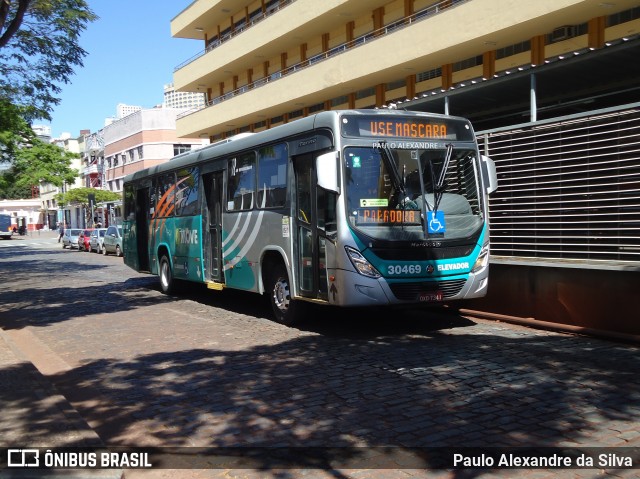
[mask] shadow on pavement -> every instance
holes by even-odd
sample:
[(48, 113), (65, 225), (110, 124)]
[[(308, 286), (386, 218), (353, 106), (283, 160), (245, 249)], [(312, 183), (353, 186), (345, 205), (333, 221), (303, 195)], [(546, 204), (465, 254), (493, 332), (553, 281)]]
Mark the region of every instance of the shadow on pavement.
[[(274, 341), (245, 346), (245, 334), (261, 335), (260, 324), (272, 315), (266, 300), (254, 294), (234, 291), (211, 293), (196, 289), (181, 298), (247, 316), (246, 325), (209, 318), (199, 318), (199, 327), (213, 336), (229, 338), (221, 345), (139, 354), (118, 358), (89, 359), (76, 368), (49, 376), (108, 446), (293, 447), (336, 447), (341, 460), (358, 459), (359, 446), (380, 446), (398, 448), (461, 447), (622, 446), (639, 444), (640, 400), (640, 357), (636, 348), (599, 340), (481, 325), (442, 309), (310, 309), (310, 319), (297, 330), (279, 330)], [(103, 281), (100, 277), (106, 267), (67, 260), (63, 266), (70, 285), (49, 287), (47, 280), (62, 265), (19, 258), (2, 262), (18, 269), (15, 274), (34, 285), (16, 295), (7, 284), (0, 291), (0, 327), (7, 329), (47, 325), (99, 313), (124, 312), (159, 304), (185, 305), (182, 301), (156, 293), (157, 277), (143, 276), (122, 280), (117, 270)], [(55, 433), (55, 425), (44, 421), (38, 434)], [(188, 311), (179, 326), (187, 328), (197, 307)], [(296, 467), (312, 466), (302, 457), (293, 459)], [(482, 471), (466, 472), (464, 478), (483, 475)], [(271, 464), (266, 460), (259, 468), (270, 471)], [(427, 456), (423, 468), (434, 466)], [(80, 270), (83, 287), (76, 288)]]
[[(418, 332), (412, 335), (372, 334), (365, 338), (329, 337), (311, 333), (276, 345), (258, 346), (243, 350), (199, 349), (143, 355), (131, 360), (98, 360), (53, 378), (108, 445), (232, 447), (337, 447), (342, 460), (356, 459), (362, 445), (401, 448), (444, 447), (476, 447), (609, 446), (625, 444), (625, 435), (632, 440), (640, 418), (640, 389), (636, 377), (640, 362), (636, 350), (602, 342), (555, 335), (511, 337), (469, 333), (459, 330), (452, 334)], [(137, 422), (144, 424), (146, 444), (127, 442), (128, 427)], [(295, 467), (306, 467), (303, 457), (293, 459)]]

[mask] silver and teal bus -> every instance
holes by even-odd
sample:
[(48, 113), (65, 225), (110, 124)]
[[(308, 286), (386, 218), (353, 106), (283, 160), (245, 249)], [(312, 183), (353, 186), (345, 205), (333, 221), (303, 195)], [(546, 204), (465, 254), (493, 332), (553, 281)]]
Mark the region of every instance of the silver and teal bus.
[(300, 319), (305, 303), (345, 306), (373, 306), (443, 302), (486, 295), (488, 283), (489, 229), (487, 197), (497, 186), (494, 162), (481, 155), (470, 121), (452, 116), (393, 110), (347, 110), (322, 112), (260, 133), (240, 135), (178, 156), (165, 163), (128, 175), (124, 183), (124, 262), (137, 271), (159, 275), (162, 292), (172, 294), (178, 284), (187, 281), (202, 283), (215, 290), (230, 288), (268, 295), (277, 321), (290, 325)]

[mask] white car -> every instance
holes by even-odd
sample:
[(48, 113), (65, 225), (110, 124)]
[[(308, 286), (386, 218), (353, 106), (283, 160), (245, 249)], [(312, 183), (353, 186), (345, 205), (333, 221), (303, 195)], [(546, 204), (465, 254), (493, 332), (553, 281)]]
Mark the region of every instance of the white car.
[(78, 242), (80, 234), (83, 230), (81, 229), (69, 228), (65, 230), (62, 239), (62, 245), (63, 249), (68, 248), (72, 249), (74, 248), (79, 249), (79, 244)]
[(102, 251), (103, 246), (104, 238), (107, 228), (96, 228), (91, 232), (90, 239), (90, 252), (94, 252), (98, 253)]
[(106, 254), (113, 253), (119, 257), (123, 255), (122, 244), (122, 225), (118, 226), (109, 226), (106, 232), (103, 240), (102, 251), (103, 255), (108, 255)]

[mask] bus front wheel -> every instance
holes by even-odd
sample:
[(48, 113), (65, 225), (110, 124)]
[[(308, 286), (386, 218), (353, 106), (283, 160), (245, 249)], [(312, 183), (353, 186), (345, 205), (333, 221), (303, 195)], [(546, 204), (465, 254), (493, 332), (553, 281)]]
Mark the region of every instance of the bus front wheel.
[(175, 281), (173, 278), (170, 261), (166, 255), (163, 255), (160, 260), (159, 271), (160, 284), (162, 292), (165, 294), (173, 294), (175, 290)]
[(291, 299), (291, 290), (290, 283), (287, 272), (284, 266), (280, 265), (273, 270), (271, 277), (269, 294), (270, 296), (270, 301), (276, 320), (280, 323), (289, 326), (296, 324), (299, 320), (300, 316), (300, 310), (302, 306), (299, 302)]

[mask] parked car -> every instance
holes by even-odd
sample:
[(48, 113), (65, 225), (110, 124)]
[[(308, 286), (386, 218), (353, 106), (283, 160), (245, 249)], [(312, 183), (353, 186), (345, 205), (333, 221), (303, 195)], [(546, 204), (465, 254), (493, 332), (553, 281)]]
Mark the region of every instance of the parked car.
[(79, 249), (81, 251), (90, 251), (90, 236), (94, 228), (91, 228), (87, 229), (81, 230), (78, 241)]
[(89, 251), (98, 253), (102, 251), (104, 238), (107, 228), (95, 228), (91, 233), (90, 238), (90, 242)]
[(67, 228), (64, 232), (62, 239), (62, 245), (63, 249), (68, 247), (71, 249), (78, 248), (78, 244), (80, 233), (84, 230), (72, 228)]
[(122, 256), (122, 225), (118, 226), (109, 226), (106, 231), (103, 242), (102, 252), (104, 256), (110, 253), (114, 253), (118, 256)]

